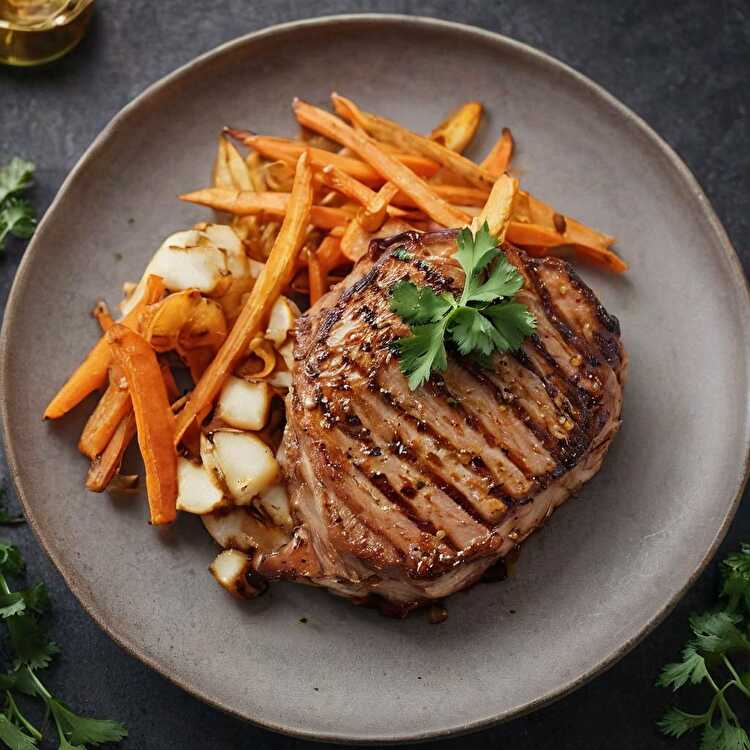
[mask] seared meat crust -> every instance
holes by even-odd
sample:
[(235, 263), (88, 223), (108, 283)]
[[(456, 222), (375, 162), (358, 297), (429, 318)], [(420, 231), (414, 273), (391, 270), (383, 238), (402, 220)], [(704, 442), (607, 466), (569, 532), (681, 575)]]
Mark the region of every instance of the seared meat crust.
[(389, 308), (389, 289), (404, 278), (441, 292), (461, 290), (464, 272), (451, 256), (456, 234), (446, 231), (423, 234), (411, 232), (373, 243), (369, 256), (359, 262), (348, 278), (311, 308), (298, 322), (293, 383), (287, 403), (284, 463), (297, 528), (291, 542), (276, 553), (255, 556), (255, 568), (270, 578), (287, 578), (317, 584), (358, 600), (380, 599), (398, 614), (474, 584), (493, 563), (513, 550), (549, 517), (554, 510), (597, 471), (619, 425), (626, 365), (618, 324), (566, 262), (555, 258), (533, 259), (509, 245), (502, 248), (525, 279), (518, 297), (537, 318), (537, 329), (518, 352), (495, 356), (489, 369), (467, 358), (450, 355), (448, 369), (412, 393), (391, 346), (396, 338), (408, 334), (408, 327)]

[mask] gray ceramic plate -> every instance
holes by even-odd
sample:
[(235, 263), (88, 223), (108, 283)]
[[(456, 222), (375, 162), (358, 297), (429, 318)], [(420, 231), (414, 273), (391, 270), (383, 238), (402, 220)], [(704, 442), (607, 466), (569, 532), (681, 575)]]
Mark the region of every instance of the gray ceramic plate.
[[(34, 530), (86, 610), (124, 647), (180, 685), (217, 706), (275, 730), (308, 737), (366, 742), (422, 739), (473, 729), (531, 710), (569, 691), (616, 660), (663, 617), (714, 551), (735, 509), (743, 485), (748, 448), (748, 295), (738, 261), (705, 197), (683, 164), (639, 119), (591, 82), (539, 52), (496, 35), (447, 23), (403, 17), (360, 16), (296, 23), (253, 34), (207, 54), (149, 89), (113, 120), (71, 173), (28, 249), (13, 289), (3, 330), (2, 397), (6, 444), (15, 481)], [(147, 526), (144, 502), (89, 495), (82, 489), (86, 466), (74, 445), (87, 409), (54, 426), (40, 421), (44, 403), (93, 342), (96, 329), (86, 313), (98, 295), (117, 301), (122, 280), (135, 279), (162, 237), (205, 216), (198, 209), (175, 201), (176, 193), (207, 184), (218, 128), (227, 123), (270, 133), (295, 133), (289, 105), (295, 94), (323, 104), (332, 89), (351, 95), (368, 107), (425, 131), (462, 100), (481, 99), (490, 112), (473, 152), (482, 155), (504, 124), (514, 129), (520, 146), (516, 164), (530, 190), (567, 212), (615, 234), (633, 270), (623, 280), (585, 270), (584, 275), (620, 319), (631, 360), (623, 427), (600, 474), (527, 545), (511, 580), (452, 598), (448, 622), (437, 628), (418, 615), (399, 623), (307, 587), (278, 584), (270, 596), (249, 604), (235, 603), (214, 583), (205, 569), (216, 551), (196, 518), (185, 518), (166, 535)]]

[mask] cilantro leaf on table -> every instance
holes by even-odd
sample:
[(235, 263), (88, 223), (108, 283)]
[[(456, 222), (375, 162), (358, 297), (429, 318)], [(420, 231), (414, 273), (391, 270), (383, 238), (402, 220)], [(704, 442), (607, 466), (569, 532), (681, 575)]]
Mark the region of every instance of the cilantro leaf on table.
[[(473, 355), (477, 361), (487, 364), (494, 351), (503, 352), (519, 348), (523, 340), (535, 329), (535, 319), (525, 305), (511, 301), (523, 285), (523, 277), (498, 248), (496, 238), (491, 235), (486, 221), (476, 234), (466, 227), (458, 233), (456, 258), (465, 273), (464, 287), (459, 299), (449, 292), (438, 294), (430, 288), (402, 280), (391, 288), (390, 307), (411, 329), (410, 335), (399, 338), (394, 345), (402, 372), (408, 377), (409, 387), (414, 390), (427, 381), (434, 370), (445, 370), (447, 366), (447, 343), (463, 356)], [(402, 253), (399, 260), (409, 259)]]
[(52, 694), (41, 681), (38, 673), (48, 665), (60, 648), (48, 637), (40, 617), (49, 607), (49, 599), (44, 585), (39, 583), (23, 590), (11, 590), (6, 576), (22, 574), (24, 564), (17, 547), (0, 540), (0, 616), (8, 629), (9, 641), (14, 657), (12, 670), (0, 675), (0, 689), (5, 695), (5, 703), (0, 710), (0, 745), (15, 750), (35, 750), (44, 733), (23, 714), (13, 696), (22, 694), (42, 701), (57, 730), (58, 750), (83, 750), (107, 742), (116, 742), (128, 735), (126, 728), (117, 721), (96, 719), (75, 714), (59, 697)]
[(750, 653), (750, 545), (744, 544), (740, 551), (721, 563), (723, 582), (717, 609), (690, 617), (689, 621), (692, 637), (682, 651), (680, 661), (666, 665), (657, 680), (657, 685), (678, 690), (688, 684), (707, 686), (714, 694), (705, 712), (696, 714), (686, 712), (676, 707), (670, 708), (656, 725), (665, 735), (678, 738), (694, 730), (702, 729), (700, 750), (750, 750), (750, 740), (730, 702), (730, 698), (739, 694), (750, 700), (750, 682), (745, 674), (739, 674), (733, 661), (738, 657), (745, 662)]
[(18, 194), (31, 186), (34, 167), (33, 163), (14, 157), (8, 164), (0, 169), (0, 250), (3, 249), (7, 236), (11, 234), (22, 239), (28, 239), (34, 232), (36, 225), (35, 212), (30, 203)]
[(30, 162), (14, 156), (8, 164), (0, 168), (0, 205), (10, 196), (29, 188), (31, 186), (35, 165)]

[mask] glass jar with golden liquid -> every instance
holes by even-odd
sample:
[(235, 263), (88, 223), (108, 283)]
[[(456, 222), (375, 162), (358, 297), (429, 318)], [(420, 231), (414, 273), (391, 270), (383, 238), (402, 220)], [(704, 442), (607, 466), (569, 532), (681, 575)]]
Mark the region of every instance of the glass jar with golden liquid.
[(0, 0), (0, 63), (22, 66), (36, 65), (53, 60), (63, 55), (75, 46), (85, 33), (93, 10), (93, 0)]

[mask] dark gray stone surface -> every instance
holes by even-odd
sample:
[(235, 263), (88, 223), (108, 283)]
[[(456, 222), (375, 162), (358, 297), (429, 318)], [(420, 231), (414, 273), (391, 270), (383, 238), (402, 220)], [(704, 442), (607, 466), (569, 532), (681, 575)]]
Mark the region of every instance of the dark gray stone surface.
[[(39, 167), (33, 199), (43, 211), (76, 160), (110, 118), (152, 82), (201, 53), (236, 36), (274, 23), (311, 16), (366, 10), (436, 16), (498, 31), (547, 51), (597, 81), (644, 118), (677, 150), (702, 184), (737, 248), (746, 271), (750, 269), (750, 142), (747, 121), (750, 91), (750, 7), (745, 0), (658, 2), (651, 0), (510, 0), (494, 2), (435, 0), (425, 1), (270, 0), (266, 3), (220, 0), (209, 3), (183, 0), (101, 0), (90, 34), (72, 55), (46, 68), (34, 70), (0, 69), (0, 163), (17, 154), (32, 159)], [(200, 748), (288, 748), (310, 744), (263, 731), (202, 705), (122, 651), (87, 617), (26, 527), (2, 532), (21, 547), (29, 563), (29, 578), (46, 580), (54, 602), (53, 633), (64, 649), (48, 680), (73, 706), (97, 715), (117, 717), (129, 725), (130, 737), (122, 747), (143, 749)], [(644, 748), (673, 746), (656, 732), (653, 724), (670, 700), (667, 692), (652, 686), (661, 665), (675, 656), (686, 636), (687, 614), (708, 607), (716, 594), (717, 566), (713, 563), (666, 621), (614, 668), (568, 697), (534, 714), (469, 738), (433, 743), (437, 747), (517, 748)], [(24, 245), (14, 241), (0, 260), (0, 303), (4, 305)], [(750, 538), (750, 514), (741, 509), (718, 557)]]

